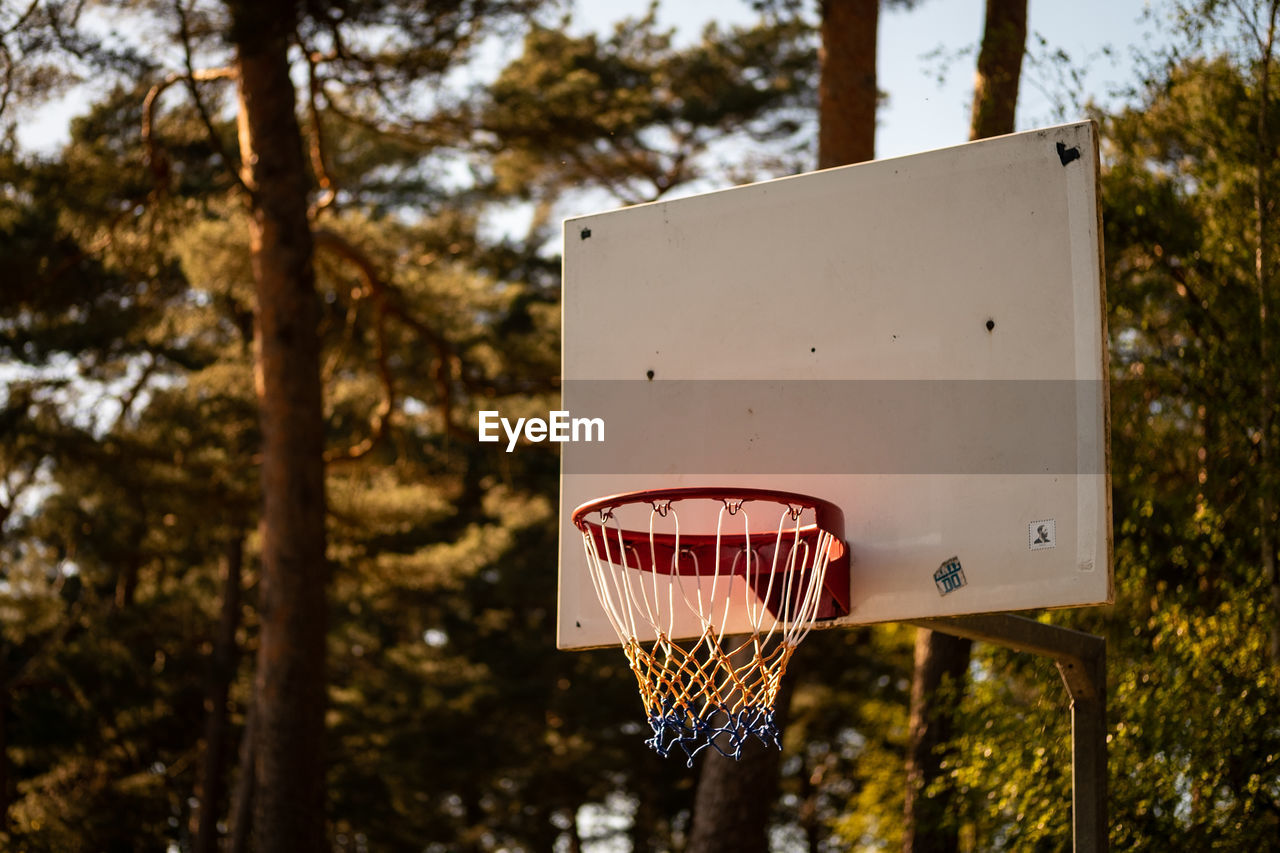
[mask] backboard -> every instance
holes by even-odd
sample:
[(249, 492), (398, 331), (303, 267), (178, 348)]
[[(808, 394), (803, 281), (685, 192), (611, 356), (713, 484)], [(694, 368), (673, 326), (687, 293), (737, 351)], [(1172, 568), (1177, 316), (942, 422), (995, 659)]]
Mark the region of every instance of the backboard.
[[(838, 168), (688, 198), (569, 219), (564, 226), (563, 327), (563, 407), (574, 418), (600, 419), (604, 438), (588, 434), (562, 444), (559, 647), (584, 648), (619, 643), (593, 589), (573, 511), (596, 497), (643, 489), (730, 486), (801, 493), (831, 502), (842, 509), (850, 572), (848, 613), (823, 624), (851, 624), (1104, 603), (1112, 599), (1105, 304), (1101, 254), (1096, 127), (1085, 121), (916, 155)], [(715, 521), (688, 517), (689, 530)]]

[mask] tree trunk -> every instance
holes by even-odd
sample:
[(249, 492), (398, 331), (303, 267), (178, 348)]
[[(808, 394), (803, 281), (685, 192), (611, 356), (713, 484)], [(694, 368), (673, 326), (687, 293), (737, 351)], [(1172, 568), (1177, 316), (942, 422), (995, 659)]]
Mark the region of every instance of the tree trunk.
[(7, 749), (7, 728), (8, 708), (10, 700), (10, 688), (7, 683), (8, 679), (7, 669), (5, 663), (6, 649), (0, 647), (0, 837), (4, 837), (8, 830), (8, 813), (10, 806), (10, 764)]
[[(570, 816), (569, 825), (567, 831), (567, 846), (566, 853), (582, 853), (582, 839), (579, 831), (576, 812), (570, 809)], [(633, 850), (638, 849), (633, 847)]]
[(878, 96), (876, 67), (879, 0), (822, 0), (822, 12), (819, 97), (819, 169), (873, 160)]
[[(140, 569), (140, 558), (135, 554), (130, 556), (122, 568), (117, 580), (114, 596), (114, 610), (119, 611), (127, 610), (132, 607), (136, 593)], [(139, 531), (135, 541), (141, 541), (142, 535)]]
[(629, 839), (632, 853), (651, 853), (670, 849), (668, 838), (669, 834), (664, 823), (665, 815), (660, 806), (663, 792), (655, 790), (641, 791), (636, 796), (636, 806), (629, 832)]
[(228, 731), (227, 702), (230, 685), (235, 676), (237, 655), (236, 634), (240, 620), (240, 593), (243, 558), (243, 536), (237, 531), (228, 542), (224, 565), (223, 580), (224, 589), (219, 621), (211, 655), (205, 699), (206, 720), (203, 741), (203, 751), (196, 791), (198, 807), (193, 819), (193, 853), (217, 853), (218, 819), (221, 814), (225, 788), (226, 748)]
[(238, 762), (239, 770), (236, 786), (233, 792), (228, 820), (228, 841), (226, 846), (228, 853), (248, 853), (253, 819), (253, 804), (255, 796), (255, 755), (256, 714), (252, 704), (247, 713), (239, 751)]
[[(904, 852), (909, 853), (940, 853), (959, 850), (959, 824), (953, 802), (954, 792), (948, 785), (930, 795), (926, 789), (945, 780), (941, 766), (943, 750), (953, 735), (956, 707), (969, 663), (971, 641), (932, 631), (918, 630), (916, 641), (909, 727), (904, 820)], [(939, 693), (943, 683), (953, 685), (954, 689)]]
[[(877, 102), (876, 55), (879, 0), (822, 0), (822, 39), (819, 92), (819, 169), (871, 160), (874, 156)], [(781, 752), (754, 742), (737, 762), (712, 751), (704, 757), (698, 783), (687, 853), (711, 853), (715, 851), (764, 851), (768, 849), (768, 820), (777, 791)], [(785, 678), (774, 709), (780, 727), (786, 720), (793, 691), (791, 681)]]
[(778, 785), (780, 751), (757, 741), (744, 748), (740, 761), (725, 757), (715, 752), (707, 753), (700, 773), (694, 805), (694, 818), (686, 853), (764, 853), (769, 849), (767, 832), (769, 816)]
[(256, 377), (263, 437), (262, 478), (263, 482), (261, 620), (255, 687), (256, 848), (267, 853), (320, 850), (325, 846), (323, 742), (324, 738), (326, 594), (323, 422), (319, 361), (318, 306), (313, 265), (313, 242), (307, 216), (309, 182), (287, 54), (298, 11), (293, 4), (229, 0), (239, 82), (239, 132), (243, 181), (251, 196), (251, 252), (257, 299), (255, 335)]
[[(941, 752), (950, 740), (973, 645), (969, 640), (921, 629), (917, 635), (911, 696), (910, 723), (906, 773), (903, 849), (908, 853), (952, 853), (959, 849), (959, 827), (954, 790), (946, 786), (941, 767)], [(970, 136), (971, 140), (1012, 133), (1026, 36), (1027, 0), (987, 0), (985, 28), (977, 66)], [(939, 688), (946, 678), (957, 688), (940, 693)], [(934, 788), (932, 797), (925, 793)]]
[(1259, 484), (1260, 545), (1263, 571), (1269, 590), (1271, 611), (1270, 658), (1273, 666), (1280, 666), (1280, 576), (1277, 571), (1274, 529), (1276, 523), (1274, 463), (1272, 445), (1276, 406), (1275, 368), (1271, 361), (1271, 268), (1271, 210), (1273, 202), (1270, 196), (1267, 172), (1271, 165), (1275, 145), (1270, 136), (1268, 114), (1275, 33), (1278, 4), (1273, 0), (1267, 5), (1267, 23), (1260, 35), (1258, 74), (1259, 107), (1256, 119), (1255, 208), (1256, 221), (1255, 271), (1259, 300), (1260, 407)]
[(1022, 60), (1025, 49), (1027, 22), (1027, 0), (987, 0), (984, 33), (977, 64), (970, 136), (972, 140), (1013, 133)]
[[(695, 797), (693, 820), (685, 853), (764, 853), (769, 850), (768, 835), (769, 819), (778, 790), (781, 751), (753, 738), (742, 750), (741, 759), (728, 758), (710, 748), (705, 751)], [(775, 705), (775, 719), (780, 730), (785, 728), (792, 694), (791, 683), (785, 675)]]
[(822, 764), (810, 771), (807, 762), (801, 768), (801, 804), (799, 808), (798, 820), (805, 839), (805, 849), (810, 853), (820, 853), (823, 839), (823, 826), (818, 810), (820, 794), (819, 784), (824, 774), (824, 768)]

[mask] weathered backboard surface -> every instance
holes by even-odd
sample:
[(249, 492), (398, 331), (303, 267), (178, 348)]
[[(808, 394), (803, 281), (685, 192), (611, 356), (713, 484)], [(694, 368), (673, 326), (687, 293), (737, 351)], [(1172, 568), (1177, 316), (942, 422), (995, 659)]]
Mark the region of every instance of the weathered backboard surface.
[(617, 644), (586, 571), (581, 535), (569, 520), (574, 508), (596, 497), (646, 488), (717, 485), (779, 489), (822, 497), (842, 507), (851, 559), (851, 611), (834, 625), (1103, 603), (1111, 600), (1106, 342), (1094, 125), (1079, 123), (573, 219), (564, 223), (563, 404), (573, 417), (603, 418), (605, 441), (562, 444), (559, 645), (565, 649)]

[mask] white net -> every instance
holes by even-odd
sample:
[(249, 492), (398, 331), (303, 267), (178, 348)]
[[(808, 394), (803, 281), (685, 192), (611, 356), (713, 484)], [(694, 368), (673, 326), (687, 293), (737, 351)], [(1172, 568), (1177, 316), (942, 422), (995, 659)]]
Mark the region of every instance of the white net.
[[(773, 707), (789, 658), (817, 621), (830, 559), (843, 552), (843, 543), (830, 532), (804, 522), (804, 506), (757, 499), (748, 500), (719, 498), (649, 500), (647, 525), (626, 526), (619, 517), (621, 506), (606, 506), (579, 522), (593, 586), (636, 675), (652, 734), (647, 743), (665, 757), (678, 745), (691, 763), (695, 754), (709, 746), (736, 759), (753, 736), (770, 745), (780, 745)], [(714, 535), (681, 533), (678, 504), (719, 502)], [(777, 525), (751, 530), (751, 511), (759, 517), (778, 512)]]

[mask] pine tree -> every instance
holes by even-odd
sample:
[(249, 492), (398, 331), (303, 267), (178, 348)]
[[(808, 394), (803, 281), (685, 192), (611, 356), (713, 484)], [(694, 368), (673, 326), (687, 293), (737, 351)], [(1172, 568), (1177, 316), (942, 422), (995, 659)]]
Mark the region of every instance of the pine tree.
[[(502, 117), (513, 91), (417, 100), (482, 37), (469, 22), (513, 20), (533, 4), (454, 4), (424, 12), (411, 4), (349, 4), (318, 17), (310, 6), (292, 32), (255, 27), (245, 38), (300, 42), (299, 151), (306, 154), (306, 230), (291, 233), (313, 243), (316, 366), (323, 391), (323, 458), (328, 554), (327, 698), (302, 704), (327, 704), (327, 844), (337, 849), (420, 849), (427, 838), (463, 846), (548, 848), (578, 836), (577, 813), (587, 804), (636, 801), (635, 839), (669, 847), (690, 793), (677, 768), (651, 761), (633, 730), (637, 708), (622, 662), (604, 653), (557, 655), (551, 645), (555, 577), (546, 562), (557, 462), (549, 451), (502, 458), (477, 447), (468, 414), (483, 407), (553, 409), (557, 391), (557, 260), (545, 251), (547, 214), (589, 174), (626, 176), (627, 162), (593, 144), (597, 128), (575, 140), (584, 173), (555, 175), (556, 141), (521, 134), (538, 112)], [(179, 67), (161, 68), (126, 52), (99, 68), (130, 71), (77, 126), (70, 145), (44, 160), (7, 156), (4, 254), (20, 285), (4, 294), (5, 359), (29, 365), (6, 389), (6, 552), (5, 719), (10, 841), (50, 849), (208, 848), (211, 818), (225, 819), (236, 850), (246, 842), (245, 804), (290, 811), (313, 833), (318, 777), (275, 805), (250, 766), (263, 745), (254, 709), (253, 660), (264, 651), (269, 543), (259, 534), (262, 456), (252, 348), (262, 341), (249, 235), (267, 219), (255, 159), (243, 160), (233, 119), (240, 111), (223, 7), (203, 4), (137, 9), (176, 37)], [(711, 33), (693, 48), (674, 50), (648, 23), (649, 35), (587, 42), (588, 52), (539, 58), (628, 71), (663, 106), (618, 135), (620, 147), (669, 171), (679, 150), (652, 141), (679, 138), (691, 145), (665, 189), (708, 175), (719, 139), (791, 139), (807, 92), (804, 33), (795, 27)], [(489, 233), (484, 211), (526, 201), (535, 191), (539, 208), (527, 238)], [(535, 163), (536, 179), (503, 185), (494, 150)], [(374, 52), (361, 34), (413, 22), (415, 39)], [(461, 158), (475, 166), (476, 182), (459, 190), (449, 172)], [(233, 553), (241, 540), (243, 602), (237, 607)], [(780, 77), (755, 73), (781, 56), (790, 64)], [(514, 62), (503, 78), (511, 84), (530, 68)], [(85, 41), (69, 16), (58, 27)]]
[[(969, 668), (972, 644), (971, 640), (921, 628), (917, 633), (911, 697), (910, 737), (907, 758), (903, 848), (906, 853), (952, 853), (960, 848), (956, 795), (944, 771), (949, 743), (955, 730), (958, 703)], [(1027, 0), (987, 0), (984, 32), (978, 60), (970, 132), (971, 140), (1012, 133), (1027, 33)]]

